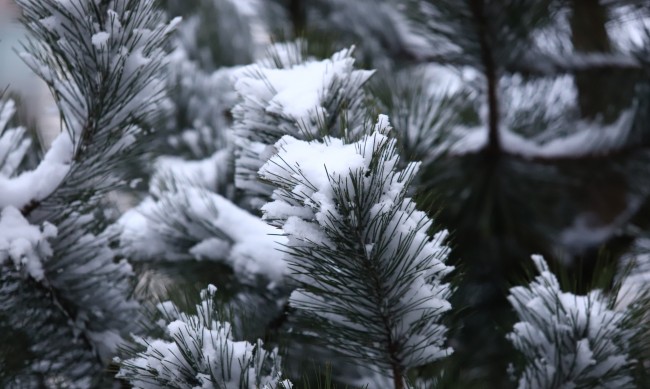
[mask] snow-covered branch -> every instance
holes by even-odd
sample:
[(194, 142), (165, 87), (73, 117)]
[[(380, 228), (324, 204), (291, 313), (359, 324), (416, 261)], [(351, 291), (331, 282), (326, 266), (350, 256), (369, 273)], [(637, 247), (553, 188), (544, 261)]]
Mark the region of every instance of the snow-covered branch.
[(508, 338), (525, 359), (525, 364), (518, 374), (519, 389), (534, 388), (591, 388), (598, 387), (635, 388), (633, 369), (635, 364), (629, 354), (634, 331), (626, 326), (626, 312), (612, 310), (612, 300), (597, 289), (586, 295), (577, 295), (562, 291), (557, 279), (550, 271), (542, 256), (532, 256), (539, 274), (528, 287), (513, 287), (508, 298), (519, 318)]
[(158, 309), (163, 317), (168, 339), (138, 339), (144, 349), (129, 359), (121, 361), (121, 369), (117, 377), (125, 379), (138, 389), (151, 389), (174, 388), (180, 389), (203, 388), (238, 389), (292, 389), (291, 381), (281, 379), (280, 360), (277, 349), (270, 351), (265, 350), (260, 339), (254, 345), (246, 341), (234, 341), (232, 325), (225, 320), (223, 312), (217, 307), (215, 299), (216, 287), (211, 285), (201, 292), (201, 303), (196, 306), (196, 315), (184, 313), (170, 301), (159, 304)]
[[(106, 228), (109, 222), (107, 213), (98, 210), (104, 194), (124, 184), (118, 167), (128, 162), (136, 136), (153, 116), (156, 104), (162, 92), (162, 74), (167, 59), (162, 47), (173, 28), (155, 8), (153, 1), (117, 0), (100, 2), (88, 0), (19, 0), (25, 24), (32, 34), (22, 57), (49, 86), (62, 116), (64, 130), (34, 170), (21, 172), (22, 146), (5, 154), (4, 145), (9, 132), (3, 131), (0, 141), (0, 156), (5, 155), (0, 183), (0, 207), (3, 217), (3, 231), (9, 229), (1, 245), (0, 320), (9, 332), (25, 339), (20, 346), (24, 352), (11, 369), (5, 368), (0, 381), (10, 387), (37, 387), (60, 386), (84, 388), (97, 386), (106, 365), (127, 333), (137, 325), (139, 305), (131, 298), (133, 270), (125, 260), (117, 261)], [(35, 240), (41, 225), (43, 240)]]
[(418, 164), (409, 164), (403, 171), (396, 168), (399, 161), (395, 142), (386, 135), (390, 129), (387, 116), (380, 116), (373, 133), (347, 145), (343, 140), (327, 137), (322, 141), (301, 141), (289, 136), (284, 137), (275, 145), (279, 152), (260, 169), (260, 176), (276, 187), (273, 193), (273, 200), (262, 208), (266, 221), (283, 228), (289, 239), (286, 250), (299, 287), (291, 296), (290, 304), (299, 310), (299, 314), (328, 346), (366, 364), (370, 362), (386, 376), (393, 377), (396, 387), (403, 388), (403, 377), (410, 368), (432, 362), (449, 354), (452, 350), (445, 346), (446, 327), (440, 323), (441, 316), (452, 307), (447, 300), (452, 289), (441, 280), (453, 269), (443, 263), (449, 250), (443, 243), (447, 232), (439, 232), (433, 239), (427, 234), (433, 222), (422, 212), (416, 210), (413, 201), (405, 196)]
[(364, 117), (362, 106), (364, 97), (363, 86), (373, 72), (369, 71), (355, 70), (351, 49), (343, 50), (323, 61), (303, 60), (290, 54), (297, 52), (289, 46), (285, 51), (285, 57), (273, 62), (268, 60), (243, 68), (235, 86), (242, 99), (233, 110), (235, 121), (234, 127), (237, 145), (236, 158), (236, 186), (252, 197), (254, 204), (260, 205), (269, 198), (272, 188), (259, 182), (257, 174), (260, 167), (275, 153), (274, 145), (283, 135), (290, 135), (299, 139), (314, 139), (329, 135), (354, 139), (359, 137), (359, 127)]
[[(52, 160), (62, 165), (53, 175), (48, 167), (38, 167), (31, 175), (30, 183), (36, 188), (47, 187), (35, 192), (26, 185), (20, 204), (12, 203), (29, 215), (47, 199), (44, 208), (52, 208), (69, 195), (68, 191), (83, 192), (95, 195), (114, 188), (120, 180), (112, 177), (116, 166), (126, 158), (136, 136), (155, 113), (156, 105), (162, 95), (164, 83), (160, 74), (166, 63), (163, 44), (179, 19), (165, 24), (164, 14), (155, 8), (154, 1), (117, 0), (101, 2), (83, 0), (55, 1), (19, 0), (26, 24), (33, 36), (25, 46), (24, 60), (47, 84), (53, 93), (65, 127), (43, 163), (52, 166)], [(38, 215), (39, 220), (48, 215)]]

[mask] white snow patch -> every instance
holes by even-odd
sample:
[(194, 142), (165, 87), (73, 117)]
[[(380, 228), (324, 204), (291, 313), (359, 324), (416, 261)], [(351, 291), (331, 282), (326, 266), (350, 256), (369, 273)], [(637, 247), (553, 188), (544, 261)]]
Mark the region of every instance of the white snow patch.
[(96, 33), (92, 36), (91, 40), (93, 45), (98, 49), (100, 49), (106, 45), (110, 37), (110, 33), (103, 31)]
[[(221, 261), (230, 265), (244, 279), (256, 276), (263, 276), (276, 283), (281, 281), (288, 272), (283, 253), (279, 250), (286, 241), (285, 237), (281, 236), (282, 231), (265, 223), (259, 218), (245, 211), (219, 195), (203, 188), (187, 186), (174, 191), (165, 193), (161, 200), (147, 199), (136, 208), (125, 213), (120, 219), (121, 234), (120, 238), (125, 252), (134, 260), (183, 260), (192, 259)], [(187, 218), (174, 215), (175, 207), (169, 207), (170, 202), (182, 206), (186, 214), (191, 215), (187, 230), (197, 242), (186, 255), (168, 256), (175, 251), (166, 245), (164, 235), (164, 227), (156, 219), (156, 215), (164, 214), (173, 219), (183, 220)], [(205, 224), (220, 232), (219, 236), (205, 235), (207, 230), (193, 229), (191, 226)]]
[(53, 238), (57, 235), (57, 230), (55, 226), (47, 222), (40, 228), (29, 223), (16, 208), (10, 206), (3, 209), (0, 215), (0, 264), (3, 264), (6, 260), (11, 260), (17, 268), (23, 268), (34, 280), (41, 281), (44, 277), (43, 262), (52, 255), (52, 250), (47, 240)]
[(0, 176), (0, 208), (11, 206), (21, 208), (33, 201), (38, 201), (43, 199), (53, 192), (61, 183), (69, 171), (73, 153), (73, 146), (67, 132), (63, 132), (57, 137), (43, 159), (35, 170), (22, 173), (21, 175), (11, 178)]

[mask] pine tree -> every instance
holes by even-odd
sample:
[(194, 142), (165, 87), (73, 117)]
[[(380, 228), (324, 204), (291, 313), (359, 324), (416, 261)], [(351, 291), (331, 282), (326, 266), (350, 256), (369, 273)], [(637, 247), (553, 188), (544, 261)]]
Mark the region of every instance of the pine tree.
[(46, 82), (60, 111), (62, 131), (47, 151), (16, 110), (26, 103), (3, 95), (0, 103), (0, 384), (12, 388), (124, 386), (146, 388), (408, 387), (645, 387), (650, 382), (647, 263), (648, 146), (650, 7), (640, 1), (406, 0), (165, 0), (17, 0), (31, 36), (20, 50), (26, 63)]

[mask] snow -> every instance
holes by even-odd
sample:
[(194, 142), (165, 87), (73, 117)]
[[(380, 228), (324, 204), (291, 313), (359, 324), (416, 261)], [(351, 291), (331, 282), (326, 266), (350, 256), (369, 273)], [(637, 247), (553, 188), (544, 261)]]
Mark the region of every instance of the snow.
[(91, 37), (92, 44), (98, 49), (100, 49), (104, 46), (108, 44), (107, 43), (110, 37), (110, 33), (103, 31), (96, 33)]
[(31, 225), (16, 208), (10, 206), (3, 209), (0, 215), (0, 264), (4, 264), (7, 260), (11, 260), (14, 264), (16, 268), (23, 269), (36, 281), (42, 281), (45, 276), (43, 266), (43, 261), (47, 260), (52, 254), (52, 250), (47, 239), (55, 238), (57, 234), (57, 228), (48, 222), (44, 223), (42, 228), (37, 226)]
[(626, 313), (610, 310), (608, 298), (597, 289), (584, 296), (561, 291), (558, 280), (550, 271), (542, 256), (534, 255), (533, 260), (540, 274), (527, 287), (519, 286), (511, 288), (508, 299), (513, 306), (520, 320), (507, 336), (517, 350), (524, 354), (527, 363), (519, 378), (519, 388), (586, 387), (597, 381), (600, 387), (631, 387), (633, 363), (628, 356), (632, 334), (631, 330), (625, 328)]
[[(235, 87), (240, 97), (240, 102), (231, 110), (235, 119), (234, 129), (236, 149), (235, 186), (244, 190), (255, 206), (266, 201), (273, 189), (258, 180), (257, 171), (275, 152), (273, 144), (286, 134), (298, 138), (321, 138), (326, 135), (339, 135), (346, 131), (351, 139), (360, 136), (359, 129), (364, 111), (361, 107), (364, 94), (363, 85), (374, 72), (354, 69), (353, 49), (342, 50), (331, 57), (322, 61), (308, 60), (298, 63), (303, 58), (283, 58), (294, 51), (279, 45), (276, 49), (276, 61), (268, 59), (241, 69), (236, 75)], [(342, 114), (346, 119), (349, 128), (339, 128)], [(280, 69), (273, 66), (287, 66)]]
[[(125, 213), (118, 222), (121, 230), (120, 240), (124, 251), (132, 260), (158, 260), (163, 259), (175, 261), (192, 259), (218, 261), (231, 265), (240, 278), (244, 280), (262, 276), (272, 284), (282, 282), (288, 271), (281, 249), (286, 240), (278, 229), (270, 226), (218, 194), (200, 187), (182, 186), (176, 191), (163, 192), (159, 201), (151, 198), (145, 200), (137, 207)], [(198, 242), (186, 253), (174, 254), (177, 249), (172, 246), (173, 242), (166, 243), (165, 234), (173, 233), (164, 220), (186, 224), (188, 238)]]
[[(309, 61), (294, 66), (289, 69), (281, 69), (265, 68), (259, 65), (252, 65), (242, 70), (242, 75), (236, 83), (235, 88), (241, 95), (254, 97), (258, 96), (259, 101), (267, 101), (265, 110), (269, 113), (280, 115), (291, 119), (298, 124), (315, 124), (326, 115), (326, 109), (323, 105), (325, 97), (332, 92), (335, 87), (335, 82), (347, 74), (354, 74), (365, 82), (373, 72), (369, 71), (353, 71), (354, 58), (349, 57), (349, 50), (343, 50), (329, 59), (321, 61)], [(251, 77), (244, 76), (249, 73)]]
[(183, 20), (183, 18), (179, 16), (177, 16), (172, 19), (165, 28), (165, 31), (164, 29), (166, 35), (172, 33), (176, 30)]
[(207, 188), (216, 188), (220, 180), (229, 174), (229, 165), (231, 162), (231, 154), (230, 150), (224, 149), (216, 152), (208, 158), (197, 160), (186, 160), (182, 158), (171, 156), (167, 156), (159, 157), (154, 164), (154, 174), (151, 180), (151, 193), (159, 197), (163, 194), (165, 184), (165, 180), (169, 177), (174, 177), (193, 186), (197, 186)]
[(39, 201), (45, 198), (53, 192), (61, 183), (66, 176), (70, 168), (72, 162), (73, 148), (72, 143), (68, 134), (64, 132), (57, 137), (43, 159), (39, 164), (35, 170), (26, 172), (12, 178), (0, 176), (0, 208), (11, 206), (21, 208), (33, 201)]
[[(633, 110), (627, 110), (622, 113), (615, 123), (604, 125), (592, 122), (580, 121), (575, 122), (572, 133), (542, 142), (518, 134), (507, 128), (500, 128), (501, 145), (503, 150), (508, 153), (526, 158), (576, 158), (587, 155), (605, 153), (626, 141), (626, 136), (632, 128), (632, 124), (635, 116)], [(483, 127), (466, 128), (458, 127), (455, 132), (458, 140), (449, 147), (450, 154), (463, 154), (475, 152), (486, 146), (488, 134), (487, 128)]]
[(214, 258), (222, 258), (226, 257), (230, 250), (230, 244), (222, 239), (214, 238), (208, 238), (195, 245), (190, 249), (190, 253), (198, 260)]
[(616, 217), (611, 220), (603, 221), (599, 215), (595, 213), (589, 212), (577, 214), (571, 225), (559, 231), (557, 239), (563, 246), (567, 250), (572, 253), (580, 253), (587, 249), (595, 247), (602, 242), (613, 236), (623, 228), (628, 221), (638, 212), (643, 203), (639, 198), (633, 195), (628, 195), (625, 208)]

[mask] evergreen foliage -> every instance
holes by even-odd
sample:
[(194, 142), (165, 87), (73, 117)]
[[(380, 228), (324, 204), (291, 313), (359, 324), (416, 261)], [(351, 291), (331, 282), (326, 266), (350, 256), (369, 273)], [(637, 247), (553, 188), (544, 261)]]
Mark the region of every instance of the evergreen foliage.
[[(650, 382), (650, 292), (648, 274), (650, 107), (650, 7), (638, 0), (357, 0), (16, 0), (29, 35), (19, 54), (51, 90), (62, 127), (38, 129), (57, 136), (47, 148), (18, 113), (27, 102), (0, 95), (0, 386), (10, 388), (246, 388), (333, 387), (400, 388), (495, 387), (546, 388), (647, 387)], [(200, 291), (198, 302), (177, 299)]]
[(156, 339), (138, 340), (147, 349), (137, 353), (132, 359), (122, 361), (122, 367), (117, 376), (128, 380), (136, 388), (218, 388), (231, 389), (256, 388), (273, 389), (278, 388), (289, 389), (293, 386), (289, 380), (281, 380), (280, 358), (276, 349), (269, 352), (263, 349), (261, 339), (254, 344), (233, 340), (233, 330), (230, 323), (224, 320), (224, 312), (220, 311), (214, 298), (216, 287), (210, 284), (207, 289), (201, 291), (201, 304), (196, 306), (196, 315), (183, 313), (170, 301), (160, 303), (158, 307), (166, 326), (166, 333), (170, 341)]
[(586, 388), (636, 388), (633, 372), (634, 363), (629, 353), (634, 332), (644, 328), (630, 328), (626, 319), (627, 311), (613, 309), (613, 297), (604, 296), (602, 291), (594, 290), (583, 296), (562, 292), (558, 280), (550, 271), (543, 258), (539, 256), (533, 256), (533, 260), (540, 273), (527, 287), (512, 287), (509, 299), (521, 321), (515, 324), (513, 332), (507, 335), (517, 350), (525, 355), (526, 363), (519, 379), (519, 388), (554, 388), (563, 387)]
[[(59, 108), (64, 129), (38, 166), (33, 171), (15, 171), (21, 161), (22, 148), (13, 149), (11, 143), (3, 145), (3, 154), (13, 157), (3, 162), (3, 176), (0, 182), (0, 204), (2, 208), (2, 306), (0, 313), (4, 333), (10, 334), (9, 343), (18, 343), (2, 351), (2, 382), (4, 387), (89, 387), (94, 385), (123, 338), (133, 326), (138, 310), (138, 303), (130, 297), (133, 273), (127, 261), (116, 262), (105, 229), (110, 222), (100, 208), (104, 194), (123, 184), (116, 168), (127, 161), (136, 135), (143, 130), (138, 126), (154, 113), (162, 83), (159, 76), (165, 61), (162, 45), (173, 27), (164, 23), (164, 15), (154, 8), (153, 2), (120, 0), (100, 3), (74, 0), (66, 1), (20, 1), (25, 24), (33, 34), (23, 58), (48, 85)], [(11, 140), (11, 132), (3, 131), (3, 139)], [(20, 229), (33, 238), (26, 241)], [(10, 355), (12, 349), (20, 351)]]
[(415, 163), (400, 171), (396, 167), (399, 161), (394, 141), (386, 137), (390, 129), (386, 116), (379, 117), (373, 133), (356, 142), (347, 144), (336, 138), (325, 138), (322, 143), (299, 141), (289, 135), (284, 137), (275, 145), (279, 152), (260, 169), (260, 176), (278, 188), (273, 193), (273, 201), (262, 207), (265, 220), (282, 228), (289, 238), (286, 250), (298, 287), (291, 295), (290, 302), (309, 323), (305, 328), (319, 328), (317, 336), (358, 363), (375, 365), (379, 371), (392, 374), (396, 387), (400, 387), (408, 369), (435, 361), (451, 352), (444, 344), (446, 328), (440, 324), (440, 316), (451, 308), (447, 299), (452, 291), (441, 279), (452, 270), (443, 263), (448, 250), (441, 242), (446, 232), (438, 233), (431, 241), (427, 233), (432, 223), (424, 213), (415, 210), (415, 204), (406, 195), (417, 168)]
[(235, 120), (234, 131), (237, 141), (235, 173), (236, 177), (236, 186), (252, 196), (253, 207), (258, 207), (269, 198), (272, 187), (262, 185), (257, 178), (258, 170), (273, 153), (273, 146), (284, 134), (305, 139), (319, 138), (328, 135), (356, 139), (365, 116), (362, 107), (364, 96), (363, 86), (373, 72), (354, 69), (352, 50), (342, 50), (324, 61), (303, 60), (299, 47), (277, 46), (270, 59), (243, 69), (235, 87), (241, 98), (240, 103), (232, 109)]

